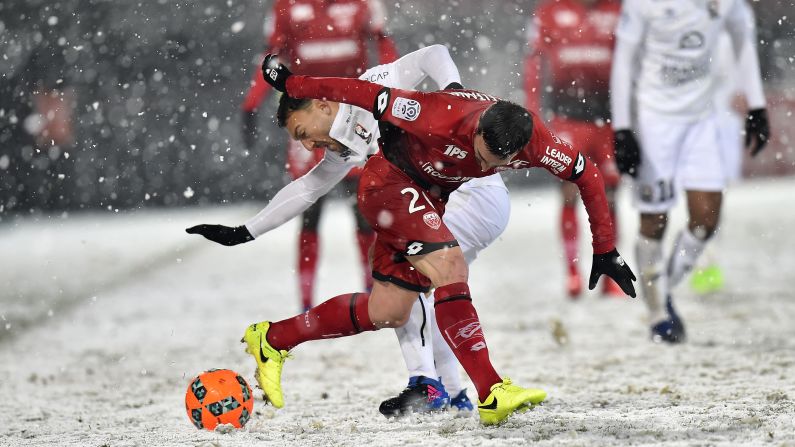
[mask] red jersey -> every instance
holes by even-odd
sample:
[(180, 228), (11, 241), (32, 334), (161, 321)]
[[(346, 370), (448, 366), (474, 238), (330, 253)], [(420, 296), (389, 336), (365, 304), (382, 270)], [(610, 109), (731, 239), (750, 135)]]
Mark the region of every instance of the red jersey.
[(525, 87), (528, 108), (532, 110), (547, 110), (564, 117), (588, 121), (609, 118), (609, 83), (614, 40), (614, 31), (619, 20), (621, 6), (619, 0), (597, 0), (591, 7), (578, 0), (545, 0), (538, 5), (528, 31), (529, 50), (525, 71)]
[[(383, 34), (386, 20), (383, 6), (379, 0), (276, 0), (266, 23), (266, 31), (269, 35), (267, 53), (279, 54), (281, 61), (295, 73), (319, 76), (358, 77), (368, 66), (367, 41), (372, 39), (378, 42), (380, 63), (388, 63), (397, 59), (397, 52), (393, 42)], [(258, 66), (254, 74), (252, 84), (243, 104), (244, 111), (251, 111), (257, 108), (271, 88), (263, 79)]]
[(474, 138), (481, 114), (499, 99), (479, 92), (466, 90), (431, 92), (418, 92), (385, 87), (360, 80), (336, 78), (314, 78), (292, 75), (287, 82), (287, 91), (291, 96), (299, 98), (319, 98), (351, 104), (373, 112), (376, 118), (393, 126), (383, 126), (380, 141), (383, 156), (411, 177), (418, 185), (431, 192), (437, 191), (444, 197), (469, 179), (487, 176), (503, 170), (543, 167), (559, 178), (575, 182), (578, 186), (590, 220), (595, 253), (606, 253), (616, 246), (601, 174), (587, 158), (549, 131), (538, 117), (532, 113), (533, 131), (529, 142), (508, 165), (482, 171), (474, 155)]

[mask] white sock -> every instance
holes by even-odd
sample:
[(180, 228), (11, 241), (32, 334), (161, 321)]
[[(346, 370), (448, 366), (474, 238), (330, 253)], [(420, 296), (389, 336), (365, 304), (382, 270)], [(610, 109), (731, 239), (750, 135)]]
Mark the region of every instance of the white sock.
[(704, 250), (707, 241), (699, 238), (693, 234), (686, 227), (676, 238), (668, 265), (667, 273), (668, 273), (669, 288), (672, 289), (690, 272), (701, 254)]
[(403, 326), (395, 330), (410, 377), (422, 375), (434, 379), (438, 378), (434, 362), (434, 354), (432, 342), (431, 322), (436, 322), (433, 313), (428, 314), (428, 310), (420, 295), (413, 305), (408, 322)]
[(639, 276), (642, 295), (649, 311), (650, 323), (653, 324), (666, 318), (666, 314), (664, 307), (667, 291), (667, 275), (664, 266), (662, 251), (662, 244), (660, 240), (652, 239), (639, 235), (636, 244), (636, 257), (639, 267)]
[(440, 376), (445, 389), (451, 398), (455, 397), (463, 389), (458, 361), (453, 352), (443, 337), (436, 322), (435, 313), (433, 305), (434, 298), (432, 293), (428, 297), (424, 298), (426, 303), (426, 307), (430, 312), (429, 319), (431, 322), (433, 355), (437, 372)]

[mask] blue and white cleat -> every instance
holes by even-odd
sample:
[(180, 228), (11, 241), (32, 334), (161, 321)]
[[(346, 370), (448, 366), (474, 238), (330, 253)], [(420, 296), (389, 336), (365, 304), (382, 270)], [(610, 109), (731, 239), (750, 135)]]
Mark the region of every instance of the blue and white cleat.
[(658, 343), (665, 343), (676, 344), (684, 342), (686, 338), (685, 328), (681, 319), (676, 312), (672, 304), (672, 298), (668, 294), (666, 301), (666, 310), (668, 314), (668, 318), (651, 326), (651, 337), (653, 342)]
[(451, 399), (450, 400), (450, 408), (453, 410), (468, 412), (474, 411), (474, 405), (468, 397), (466, 393), (466, 389), (463, 389), (460, 393)]

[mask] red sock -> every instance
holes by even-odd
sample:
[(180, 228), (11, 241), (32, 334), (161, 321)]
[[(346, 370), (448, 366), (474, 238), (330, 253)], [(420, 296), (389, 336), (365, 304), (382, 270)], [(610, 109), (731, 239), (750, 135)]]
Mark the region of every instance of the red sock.
[(278, 322), (272, 323), (267, 334), (267, 340), (275, 349), (290, 350), (304, 341), (350, 336), (361, 332), (377, 330), (375, 326), (370, 320), (368, 310), (369, 295), (365, 293), (355, 293), (336, 296), (324, 302), (302, 314)]
[(561, 233), (563, 241), (564, 252), (569, 273), (574, 274), (578, 272), (577, 267), (576, 260), (578, 256), (578, 233), (577, 210), (576, 206), (564, 205), (562, 209), (560, 225), (561, 225)]
[(298, 267), (299, 273), (299, 284), (303, 309), (309, 309), (312, 305), (312, 301), (318, 255), (318, 233), (311, 231), (302, 230), (299, 235)]
[(476, 311), (472, 304), (469, 289), (467, 283), (460, 282), (440, 287), (434, 290), (436, 318), (438, 326), (446, 341), (475, 385), (481, 403), (489, 395), (491, 386), (502, 381), (490, 362), (487, 346)]
[(365, 286), (368, 291), (372, 289), (373, 285), (372, 270), (370, 264), (369, 253), (370, 249), (374, 242), (376, 236), (374, 231), (363, 231), (359, 230), (357, 233), (357, 238), (360, 254), (360, 258), (364, 274), (364, 278)]

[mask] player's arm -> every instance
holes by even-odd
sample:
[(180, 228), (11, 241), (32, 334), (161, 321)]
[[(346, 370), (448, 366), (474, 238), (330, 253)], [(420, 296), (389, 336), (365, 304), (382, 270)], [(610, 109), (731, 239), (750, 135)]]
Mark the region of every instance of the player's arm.
[[(452, 85), (461, 85), (461, 79), (458, 69), (445, 46), (436, 44), (409, 53), (392, 63), (371, 68), (360, 78), (364, 80), (371, 79), (377, 79), (379, 84), (389, 87), (397, 87), (411, 89), (415, 88), (424, 80), (429, 77), (442, 89)], [(387, 73), (384, 79), (379, 78), (379, 73)]]
[(185, 229), (189, 234), (200, 234), (210, 240), (223, 245), (231, 246), (250, 241), (280, 226), (286, 222), (299, 215), (340, 182), (354, 165), (326, 152), (326, 156), (311, 171), (282, 188), (273, 198), (264, 209), (241, 226), (233, 227), (211, 224), (204, 224)]
[[(449, 94), (411, 91), (386, 87), (362, 80), (345, 78), (327, 78), (293, 75), (278, 59), (275, 55), (268, 55), (263, 63), (263, 76), (270, 85), (280, 91), (287, 92), (291, 97), (321, 99), (349, 104), (370, 111), (377, 120), (388, 122), (406, 131), (413, 133), (443, 133), (447, 135), (452, 130), (447, 126), (438, 124), (438, 120), (428, 119), (424, 117), (438, 117), (447, 115), (452, 106)], [(422, 114), (424, 119), (419, 119)]]
[(385, 8), (381, 0), (367, 0), (368, 11), (371, 19), (368, 22), (369, 30), (376, 44), (379, 60), (379, 64), (385, 64), (395, 61), (399, 56), (395, 43), (385, 32), (386, 24), (386, 15)]
[(614, 137), (616, 163), (620, 172), (634, 176), (637, 176), (637, 169), (640, 164), (640, 149), (632, 128), (631, 109), (633, 90), (633, 77), (635, 57), (645, 34), (645, 20), (643, 16), (639, 0), (626, 0), (622, 3), (621, 18), (616, 32), (610, 83), (610, 100)]
[(770, 133), (761, 73), (757, 49), (755, 19), (752, 9), (745, 1), (737, 1), (727, 15), (726, 26), (731, 38), (737, 61), (736, 67), (738, 71), (738, 83), (745, 95), (748, 106), (748, 114), (746, 118), (746, 134), (745, 143), (753, 156), (757, 155), (766, 145), (770, 137)]
[(534, 115), (534, 129), (530, 144), (523, 150), (534, 166), (543, 167), (558, 178), (575, 183), (578, 188), (587, 213), (592, 234), (593, 264), (589, 282), (589, 289), (593, 290), (600, 276), (606, 274), (615, 280), (628, 295), (635, 297), (636, 295), (632, 281), (637, 279), (616, 249), (612, 218), (609, 209), (603, 181), (599, 170), (587, 157), (559, 138), (546, 128), (538, 117)]

